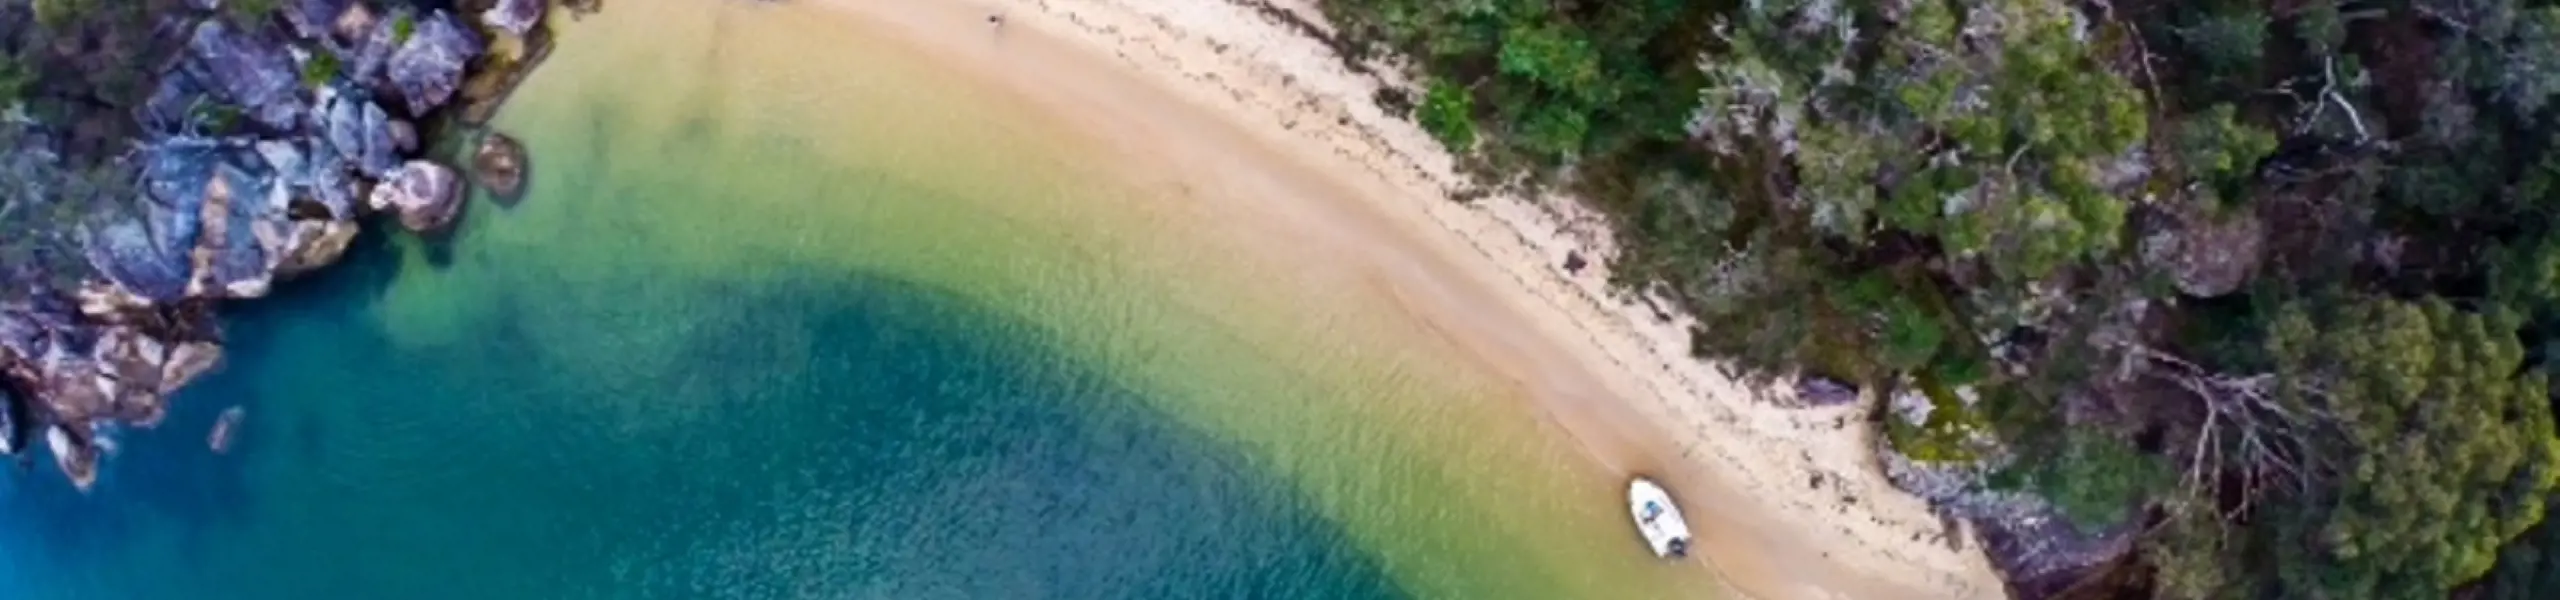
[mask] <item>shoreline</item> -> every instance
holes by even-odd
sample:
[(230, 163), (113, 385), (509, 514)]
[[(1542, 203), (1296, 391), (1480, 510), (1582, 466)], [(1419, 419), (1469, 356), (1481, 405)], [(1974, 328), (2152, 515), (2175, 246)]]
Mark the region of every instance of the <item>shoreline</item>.
[[(1025, 100), (1079, 116), (1092, 102), (1130, 101), (1132, 92), (1077, 79), (1074, 69), (1118, 71), (1118, 79), (1142, 79), (1148, 93), (1214, 116), (1249, 142), (1285, 154), (1327, 177), (1347, 198), (1310, 210), (1356, 213), (1342, 219), (1433, 255), (1425, 264), (1387, 265), (1394, 293), (1421, 313), (1442, 319), (1472, 291), (1497, 296), (1532, 332), (1457, 324), (1454, 341), (1492, 361), (1535, 372), (1535, 406), (1612, 470), (1659, 476), (1690, 506), (1701, 537), (1698, 553), (1732, 588), (1762, 598), (2000, 598), (2003, 585), (1977, 547), (1949, 548), (1943, 523), (1919, 499), (1891, 487), (1876, 464), (1870, 430), (1858, 407), (1788, 408), (1762, 399), (1784, 391), (1751, 389), (1686, 354), (1688, 318), (1657, 319), (1650, 302), (1620, 301), (1607, 284), (1608, 237), (1596, 217), (1567, 202), (1491, 196), (1464, 205), (1448, 199), (1464, 185), (1451, 157), (1417, 127), (1369, 102), (1379, 83), (1348, 70), (1326, 45), (1260, 11), (1287, 10), (1317, 28), (1327, 27), (1301, 0), (1275, 0), (1248, 7), (1231, 0), (1031, 0), (887, 6), (868, 0), (820, 0), (825, 9), (884, 26), (949, 63), (1013, 85)], [(1569, 251), (1592, 263), (1572, 274), (1561, 268)], [(1112, 127), (1150, 127), (1159, 119), (1123, 120)], [(1545, 360), (1559, 352), (1575, 364), (1560, 367)], [(1001, 28), (986, 25), (988, 14), (1005, 15)], [(1216, 136), (1187, 130), (1168, 135)]]

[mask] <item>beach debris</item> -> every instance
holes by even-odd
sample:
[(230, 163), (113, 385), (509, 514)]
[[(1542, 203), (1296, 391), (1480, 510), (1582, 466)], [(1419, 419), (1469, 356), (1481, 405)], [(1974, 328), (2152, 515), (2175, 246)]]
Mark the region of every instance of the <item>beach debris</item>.
[(369, 204), (373, 209), (394, 211), (403, 226), (415, 232), (437, 231), (448, 225), (459, 212), (461, 200), (457, 174), (448, 167), (426, 160), (412, 160), (405, 163), (374, 188), (369, 198)]
[(235, 405), (226, 408), (220, 413), (208, 434), (207, 440), (208, 448), (217, 453), (226, 453), (235, 441), (239, 425), (245, 417), (245, 409)]
[(489, 190), (502, 205), (511, 205), (521, 197), (528, 168), (525, 149), (519, 141), (501, 132), (491, 131), (483, 136), (473, 157), (472, 173), (478, 184)]

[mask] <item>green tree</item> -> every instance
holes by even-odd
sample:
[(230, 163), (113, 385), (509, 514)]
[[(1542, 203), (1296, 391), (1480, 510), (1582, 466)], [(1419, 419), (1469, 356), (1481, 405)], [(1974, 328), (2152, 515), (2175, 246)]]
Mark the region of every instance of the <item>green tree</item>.
[(1465, 152), (1476, 142), (1472, 100), (1465, 89), (1445, 80), (1435, 80), (1429, 86), (1423, 102), (1417, 109), (1416, 122), (1454, 152)]
[(2485, 315), (2462, 312), (2442, 300), (2351, 299), (2327, 308), (2290, 304), (2274, 321), (2267, 349), (2284, 377), (2280, 392), (2326, 411), (2336, 430), (2315, 448), (2337, 475), (2333, 486), (2280, 526), (2281, 538), (2304, 542), (2282, 575), (2289, 588), (2333, 598), (2432, 598), (2489, 570), (2502, 544), (2541, 519), (2560, 459), (2546, 386), (2541, 374), (2523, 372), (2524, 353), (2514, 334), (2519, 320), (2497, 309)]

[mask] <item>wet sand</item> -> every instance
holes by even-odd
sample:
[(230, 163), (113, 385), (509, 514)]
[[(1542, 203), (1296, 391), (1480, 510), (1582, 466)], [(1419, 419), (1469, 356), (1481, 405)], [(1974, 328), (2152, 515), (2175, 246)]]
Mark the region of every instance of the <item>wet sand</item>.
[[(1605, 288), (1607, 245), (1590, 218), (1564, 201), (1494, 198), (1464, 206), (1446, 199), (1457, 181), (1448, 158), (1422, 133), (1370, 104), (1373, 80), (1345, 71), (1321, 44), (1226, 0), (815, 0), (809, 3), (937, 58), (953, 77), (978, 78), (1063, 121), (1136, 178), (1179, 187), (1216, 232), (1353, 275), (1344, 284), (1370, 286), (1396, 299), (1413, 321), (1487, 371), (1512, 378), (1524, 410), (1536, 411), (1572, 437), (1604, 469), (1662, 478), (1684, 502), (1700, 530), (1699, 562), (1749, 596), (1767, 598), (1963, 598), (2000, 596), (1999, 582), (1976, 550), (1951, 547), (1939, 522), (1916, 500), (1891, 489), (1872, 465), (1870, 433), (1856, 408), (1785, 409), (1713, 368), (1685, 357), (1685, 319), (1658, 320), (1646, 304), (1615, 297)], [(1571, 274), (1561, 268), (1566, 251), (1580, 252), (1595, 263)]]

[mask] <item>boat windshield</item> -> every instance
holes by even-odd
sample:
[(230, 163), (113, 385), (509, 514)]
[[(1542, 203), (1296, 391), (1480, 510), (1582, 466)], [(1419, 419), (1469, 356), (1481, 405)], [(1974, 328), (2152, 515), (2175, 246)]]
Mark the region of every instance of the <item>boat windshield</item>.
[(1648, 501), (1644, 504), (1641, 516), (1642, 521), (1649, 524), (1664, 511), (1659, 503), (1652, 501)]

